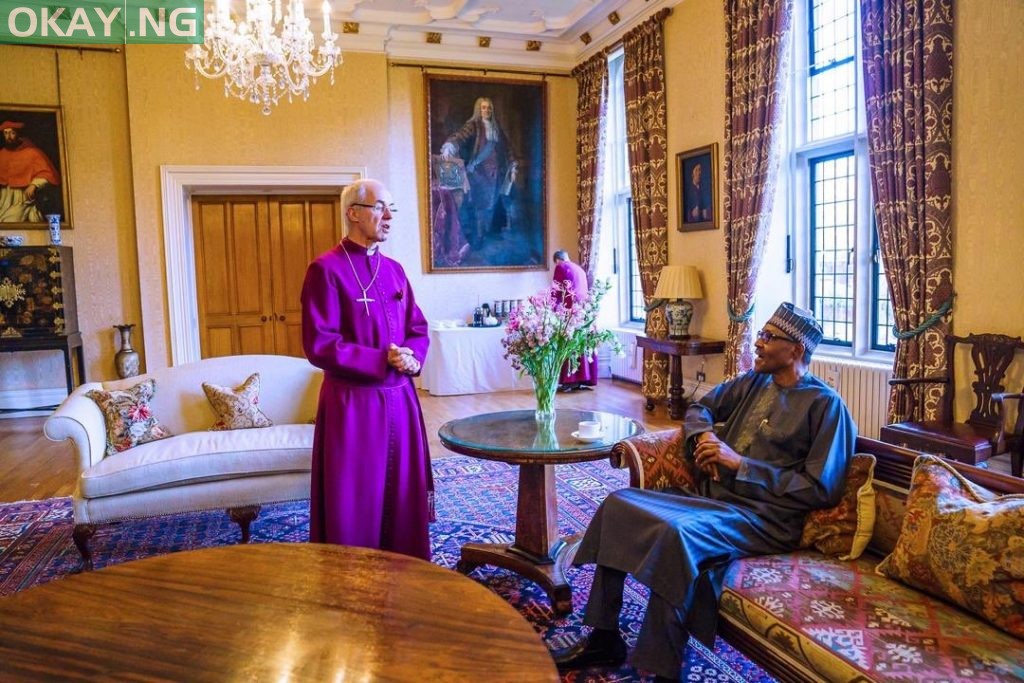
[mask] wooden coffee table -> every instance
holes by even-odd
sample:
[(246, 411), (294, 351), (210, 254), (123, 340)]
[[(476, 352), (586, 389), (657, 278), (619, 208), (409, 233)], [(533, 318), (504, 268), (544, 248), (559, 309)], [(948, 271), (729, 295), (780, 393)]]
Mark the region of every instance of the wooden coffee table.
[(7, 681), (138, 680), (161, 681), (462, 681), (473, 680), (558, 681), (557, 671), (539, 635), (508, 603), (474, 581), (428, 562), (387, 552), (322, 544), (257, 544), (222, 547), (164, 555), (63, 578), (0, 600), (0, 679)]
[[(532, 409), (485, 414), (449, 421), (440, 427), (439, 436), (443, 445), (454, 452), (519, 465), (519, 476), (515, 539), (513, 544), (469, 543), (462, 547), (457, 569), (465, 574), (480, 565), (493, 565), (514, 571), (540, 584), (549, 595), (555, 614), (564, 615), (572, 610), (571, 589), (564, 575), (565, 566), (570, 562), (580, 539), (579, 534), (563, 539), (558, 535), (558, 510), (554, 465), (607, 459), (615, 442), (644, 432), (641, 424), (630, 418), (606, 412), (569, 409), (557, 409), (554, 423), (537, 423)], [(603, 424), (602, 436), (589, 442), (578, 441), (572, 434), (582, 420), (596, 420)]]

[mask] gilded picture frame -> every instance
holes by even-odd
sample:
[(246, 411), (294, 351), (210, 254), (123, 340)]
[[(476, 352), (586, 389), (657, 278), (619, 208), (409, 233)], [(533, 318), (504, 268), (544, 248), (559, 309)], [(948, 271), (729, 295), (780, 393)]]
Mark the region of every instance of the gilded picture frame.
[(678, 222), (678, 231), (684, 232), (716, 229), (720, 227), (719, 207), (720, 203), (718, 177), (718, 142), (705, 146), (677, 153), (676, 160)]
[(49, 228), (47, 216), (53, 214), (61, 215), (61, 229), (72, 229), (71, 195), (62, 109), (58, 106), (37, 106), (0, 103), (0, 158), (0, 185), (0, 230), (45, 230)]
[(547, 270), (546, 135), (546, 83), (538, 80), (454, 76), (426, 73), (425, 77), (426, 117), (425, 196), (429, 199), (425, 244), (430, 246), (426, 259), (429, 272)]

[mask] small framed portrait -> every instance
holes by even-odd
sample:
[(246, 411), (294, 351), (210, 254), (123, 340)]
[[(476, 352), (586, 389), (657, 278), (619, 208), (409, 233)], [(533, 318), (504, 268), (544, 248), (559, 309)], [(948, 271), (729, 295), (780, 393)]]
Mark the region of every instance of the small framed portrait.
[(62, 117), (60, 107), (43, 107), (23, 105), (0, 104), (0, 229), (48, 229), (48, 215), (60, 215), (63, 228), (72, 228), (70, 192), (67, 171), (68, 167)]
[(676, 170), (678, 186), (678, 201), (679, 213), (678, 230), (684, 232), (719, 228), (718, 151), (717, 142), (706, 146), (678, 153), (676, 157)]
[(430, 201), (427, 231), (430, 252), (427, 260), (430, 272), (547, 270), (546, 179), (546, 85), (543, 81), (449, 76), (427, 73), (425, 79), (427, 118), (426, 190)]

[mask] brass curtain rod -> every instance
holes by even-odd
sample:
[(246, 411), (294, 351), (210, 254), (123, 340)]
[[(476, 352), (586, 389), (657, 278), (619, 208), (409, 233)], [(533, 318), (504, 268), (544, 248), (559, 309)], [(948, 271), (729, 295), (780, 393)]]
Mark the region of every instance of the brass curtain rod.
[(1, 43), (0, 43), (0, 45), (8, 45), (13, 47), (36, 48), (41, 49), (64, 50), (83, 52), (100, 52), (113, 53), (117, 54), (122, 52), (121, 47), (103, 47), (81, 46), (48, 45), (40, 44)]
[(572, 78), (571, 73), (561, 73), (529, 71), (505, 69), (485, 67), (474, 67), (446, 66), (433, 64), (429, 65), (413, 63), (393, 62), (389, 62), (389, 66), (398, 67), (418, 68), (424, 71), (428, 69), (437, 69), (459, 71), (483, 72), (485, 75), (489, 73), (496, 73), (537, 76), (546, 77), (557, 77)]

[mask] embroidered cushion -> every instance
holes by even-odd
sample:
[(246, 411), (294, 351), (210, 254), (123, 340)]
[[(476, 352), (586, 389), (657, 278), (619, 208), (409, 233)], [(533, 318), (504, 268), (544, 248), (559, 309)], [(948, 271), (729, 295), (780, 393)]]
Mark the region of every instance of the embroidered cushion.
[(155, 380), (149, 378), (125, 390), (106, 391), (92, 390), (85, 394), (96, 403), (104, 414), (106, 433), (105, 455), (109, 456), (141, 444), (172, 436), (171, 432), (158, 421), (152, 413), (149, 405), (155, 392)]
[(915, 462), (903, 525), (895, 549), (877, 566), (877, 572), (939, 597), (952, 601), (1018, 638), (1024, 638), (1024, 494), (998, 496), (966, 479), (948, 464), (935, 456), (921, 454)]
[(202, 386), (207, 398), (218, 418), (211, 428), (213, 431), (268, 427), (273, 425), (272, 421), (259, 409), (260, 373), (253, 373), (239, 386), (233, 389), (204, 382)]
[(800, 543), (801, 548), (814, 547), (823, 553), (844, 560), (856, 559), (862, 554), (872, 536), (875, 519), (875, 492), (873, 482), (873, 475), (876, 459), (871, 454), (855, 454), (850, 463), (843, 494), (839, 504), (832, 508), (812, 511), (806, 519)]

